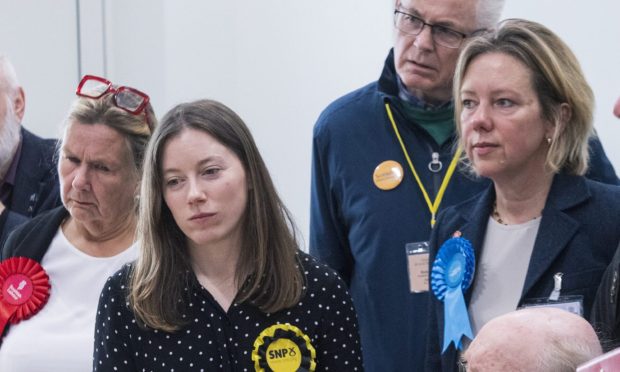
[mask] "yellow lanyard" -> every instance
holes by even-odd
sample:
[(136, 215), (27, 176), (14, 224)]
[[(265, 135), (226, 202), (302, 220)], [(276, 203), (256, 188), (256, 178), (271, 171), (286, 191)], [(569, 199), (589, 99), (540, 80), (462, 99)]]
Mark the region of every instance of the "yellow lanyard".
[(443, 197), (446, 189), (455, 170), (457, 164), (462, 152), (462, 148), (458, 147), (442, 181), (439, 191), (433, 203), (418, 175), (406, 149), (405, 145), (398, 130), (397, 126), (390, 108), (389, 103), (385, 103), (386, 111), (398, 140), (401, 146), (404, 155), (423, 195), (431, 213), (431, 226), (434, 226), (436, 219), (436, 215)]

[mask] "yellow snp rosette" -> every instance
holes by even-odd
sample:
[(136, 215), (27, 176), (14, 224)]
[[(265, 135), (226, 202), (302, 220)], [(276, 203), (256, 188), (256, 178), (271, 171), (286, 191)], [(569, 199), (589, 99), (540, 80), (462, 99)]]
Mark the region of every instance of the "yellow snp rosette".
[(310, 338), (297, 327), (287, 323), (273, 325), (263, 330), (256, 339), (253, 345), (252, 358), (257, 372), (314, 372), (316, 368), (316, 351), (311, 343)]

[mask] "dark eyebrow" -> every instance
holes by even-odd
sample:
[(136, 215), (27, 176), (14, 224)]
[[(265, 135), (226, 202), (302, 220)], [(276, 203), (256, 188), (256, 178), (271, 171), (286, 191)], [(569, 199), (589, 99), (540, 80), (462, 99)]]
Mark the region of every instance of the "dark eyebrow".
[[(221, 160), (222, 158), (221, 156), (217, 155), (213, 155), (205, 157), (197, 162), (197, 166), (199, 167), (214, 161)], [(163, 169), (162, 175), (163, 174), (178, 172), (180, 170), (176, 168), (166, 168), (168, 169)]]
[(79, 156), (75, 154), (64, 145), (61, 149), (62, 155), (69, 158), (74, 158), (89, 165), (103, 165), (109, 167), (114, 168), (118, 167), (121, 162), (118, 162), (117, 159), (108, 159), (99, 157), (90, 159), (85, 161), (84, 159)]

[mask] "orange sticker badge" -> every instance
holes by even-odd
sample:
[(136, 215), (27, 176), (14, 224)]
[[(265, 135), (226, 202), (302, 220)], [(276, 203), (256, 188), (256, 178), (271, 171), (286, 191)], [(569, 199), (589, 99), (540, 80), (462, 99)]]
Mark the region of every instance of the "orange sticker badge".
[(404, 174), (402, 166), (397, 162), (392, 160), (388, 160), (379, 164), (375, 169), (373, 175), (373, 182), (379, 189), (384, 190), (391, 190), (397, 187), (401, 182), (403, 178)]

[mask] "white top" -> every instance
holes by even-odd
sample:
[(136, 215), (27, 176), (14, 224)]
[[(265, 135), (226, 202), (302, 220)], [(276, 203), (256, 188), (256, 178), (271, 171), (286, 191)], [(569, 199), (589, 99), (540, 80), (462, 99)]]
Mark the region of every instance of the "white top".
[(502, 225), (490, 217), (488, 222), (481, 257), (477, 257), (476, 268), (477, 272), (469, 308), (469, 313), (474, 337), (482, 327), (482, 326), (492, 319), (516, 309), (521, 296), (535, 240), (540, 224), (540, 217), (525, 223), (516, 225)]
[(123, 265), (137, 258), (137, 245), (135, 244), (116, 256), (103, 258), (90, 256), (74, 247), (59, 228), (48, 250), (40, 263), (50, 277), (51, 291), (48, 303), (33, 317), (10, 327), (0, 347), (0, 371), (15, 372), (35, 372), (48, 371), (81, 372), (92, 371), (95, 320), (99, 297), (105, 281)]

